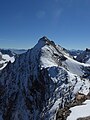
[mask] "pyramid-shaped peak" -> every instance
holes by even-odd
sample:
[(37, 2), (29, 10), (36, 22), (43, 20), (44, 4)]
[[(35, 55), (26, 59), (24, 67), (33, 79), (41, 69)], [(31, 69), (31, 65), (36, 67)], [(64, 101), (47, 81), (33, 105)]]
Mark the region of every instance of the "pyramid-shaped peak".
[(43, 42), (50, 41), (46, 36), (45, 36), (44, 36), (38, 40), (41, 41), (45, 41)]
[(42, 43), (47, 44), (50, 45), (48, 44), (55, 45), (54, 41), (52, 41), (45, 36), (41, 37), (43, 38), (40, 38), (38, 42), (42, 42)]
[(33, 47), (34, 52), (39, 50), (46, 45), (49, 46), (50, 45), (54, 47), (56, 46), (54, 42), (49, 40), (46, 36), (43, 36), (43, 37), (39, 39), (38, 43)]

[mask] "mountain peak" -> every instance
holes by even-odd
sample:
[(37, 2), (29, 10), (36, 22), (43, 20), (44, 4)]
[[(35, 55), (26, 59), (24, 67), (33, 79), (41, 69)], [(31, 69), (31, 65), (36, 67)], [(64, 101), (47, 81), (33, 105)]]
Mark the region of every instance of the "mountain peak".
[(40, 37), (40, 40), (45, 40), (45, 41), (49, 39), (45, 36), (44, 35), (41, 39)]
[(45, 36), (43, 36), (43, 37), (39, 39), (38, 43), (43, 43), (45, 44), (51, 41)]
[(35, 45), (34, 49), (38, 49), (36, 50), (40, 49), (46, 45), (50, 45), (55, 46), (55, 43), (54, 42), (49, 40), (46, 36), (43, 36), (43, 37), (39, 39), (38, 43)]
[(49, 39), (45, 36), (41, 37), (43, 38), (40, 38), (38, 42), (43, 42), (46, 46), (46, 44), (49, 45), (50, 45), (50, 44), (55, 46), (55, 45), (54, 41), (53, 41)]

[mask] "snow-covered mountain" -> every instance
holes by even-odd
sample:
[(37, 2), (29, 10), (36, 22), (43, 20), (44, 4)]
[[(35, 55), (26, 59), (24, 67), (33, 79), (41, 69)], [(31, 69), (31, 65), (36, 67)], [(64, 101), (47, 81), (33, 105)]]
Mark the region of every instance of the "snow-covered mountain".
[(90, 49), (86, 48), (86, 50), (82, 52), (82, 53), (78, 55), (76, 59), (77, 61), (90, 64)]
[(71, 102), (75, 99), (76, 94), (79, 93), (86, 95), (90, 92), (90, 80), (89, 82), (90, 74), (90, 65), (88, 64), (81, 63), (74, 60), (72, 56), (63, 48), (57, 45), (52, 41), (51, 41), (46, 37), (42, 37), (34, 47), (26, 52), (22, 54), (17, 57), (14, 63), (10, 63), (10, 61), (8, 64), (4, 69), (0, 71), (0, 120), (56, 120), (56, 115), (59, 108), (64, 108), (65, 105)]

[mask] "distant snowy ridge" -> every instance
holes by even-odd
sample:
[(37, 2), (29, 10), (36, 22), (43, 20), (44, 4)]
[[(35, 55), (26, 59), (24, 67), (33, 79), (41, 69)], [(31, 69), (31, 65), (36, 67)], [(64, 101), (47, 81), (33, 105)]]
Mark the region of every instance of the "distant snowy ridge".
[(21, 54), (27, 52), (27, 50), (25, 49), (8, 49), (15, 54)]
[(84, 51), (76, 57), (76, 60), (83, 63), (87, 63), (90, 64), (90, 49), (86, 48), (86, 50)]
[(10, 61), (12, 64), (15, 60), (16, 57), (18, 57), (16, 56), (24, 53), (28, 50), (20, 49), (0, 49), (0, 70), (1, 70), (6, 67), (7, 63)]
[(80, 50), (70, 49), (72, 50), (68, 50), (69, 54), (73, 56), (73, 57), (77, 56), (76, 57), (82, 53), (83, 51), (84, 50)]

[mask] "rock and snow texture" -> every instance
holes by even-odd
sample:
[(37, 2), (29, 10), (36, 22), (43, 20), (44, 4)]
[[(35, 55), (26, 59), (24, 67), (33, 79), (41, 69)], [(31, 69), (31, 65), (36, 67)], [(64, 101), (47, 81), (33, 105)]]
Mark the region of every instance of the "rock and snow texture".
[(83, 63), (87, 63), (90, 64), (90, 49), (86, 48), (86, 50), (84, 51), (76, 57), (76, 60)]
[(76, 106), (71, 108), (70, 111), (71, 109), (71, 113), (70, 116), (66, 119), (69, 120), (77, 120), (78, 118), (82, 118), (90, 116), (90, 100), (86, 100), (83, 104), (83, 105)]
[(61, 67), (55, 67), (57, 66), (49, 68), (49, 75), (54, 83), (57, 85), (52, 97), (49, 99), (52, 101), (49, 101), (52, 105), (49, 111), (49, 113), (51, 120), (56, 120), (55, 111), (59, 109), (59, 107), (63, 107), (64, 108), (65, 103), (67, 103), (71, 102), (74, 98), (76, 93), (79, 93), (77, 92), (87, 95), (89, 93), (90, 83), (90, 81), (84, 80), (86, 79), (82, 80), (81, 79), (81, 78), (77, 76), (76, 75), (69, 72), (63, 68)]
[(2, 54), (0, 51), (0, 70), (1, 70), (6, 67), (6, 66), (9, 61), (10, 61), (12, 64), (15, 60), (14, 56), (11, 57), (7, 54)]
[(58, 109), (64, 107), (65, 104), (70, 102), (75, 98), (75, 94), (78, 92), (85, 94), (88, 94), (89, 90), (90, 83), (89, 80), (89, 75), (88, 73), (88, 78), (87, 77), (83, 78), (83, 74), (87, 71), (89, 73), (89, 71), (90, 65), (77, 62), (68, 54), (66, 50), (61, 47), (56, 45), (53, 41), (48, 40), (48, 38), (44, 37), (43, 36), (33, 48), (22, 54), (17, 57), (14, 63), (9, 62), (5, 69), (1, 70), (0, 75), (0, 116), (1, 114), (3, 120), (43, 120), (41, 119), (48, 120), (55, 120), (56, 118), (56, 113)]
[(73, 59), (65, 55), (65, 56), (67, 59), (67, 60), (63, 62), (63, 65), (72, 73), (76, 74), (80, 76), (82, 76), (84, 73), (82, 68), (85, 67), (90, 67), (90, 65), (88, 64), (81, 63), (77, 61), (76, 61)]

